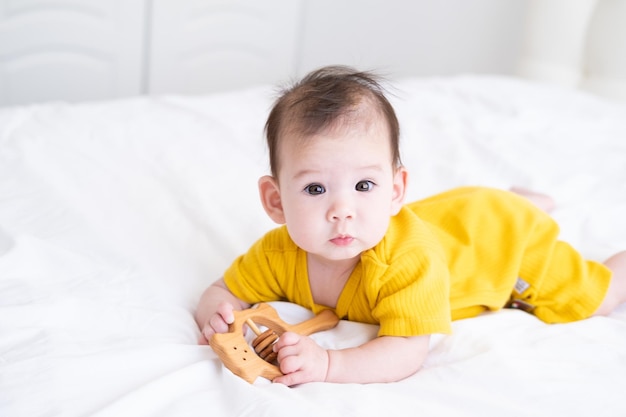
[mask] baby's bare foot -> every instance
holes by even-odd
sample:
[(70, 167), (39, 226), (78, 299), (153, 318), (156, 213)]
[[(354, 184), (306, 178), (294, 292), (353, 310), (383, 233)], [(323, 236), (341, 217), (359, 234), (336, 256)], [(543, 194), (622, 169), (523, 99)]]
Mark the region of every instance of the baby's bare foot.
[(555, 207), (555, 203), (553, 199), (549, 196), (545, 194), (537, 192), (521, 187), (514, 186), (510, 188), (510, 191), (521, 196), (525, 197), (545, 212), (550, 213)]

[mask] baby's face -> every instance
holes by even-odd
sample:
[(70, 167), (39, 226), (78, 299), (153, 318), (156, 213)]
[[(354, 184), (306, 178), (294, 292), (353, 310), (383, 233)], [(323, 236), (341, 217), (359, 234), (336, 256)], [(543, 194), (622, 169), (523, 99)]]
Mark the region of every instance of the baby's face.
[(281, 141), (280, 158), (280, 170), (278, 177), (281, 201), (289, 234), (296, 244), (310, 254), (328, 260), (343, 260), (356, 258), (362, 251), (372, 248), (382, 239), (388, 227), (390, 217), (399, 211), (404, 187), (398, 187), (398, 182), (403, 183), (403, 173), (393, 166), (387, 126), (382, 118), (371, 120), (341, 126), (307, 138)]

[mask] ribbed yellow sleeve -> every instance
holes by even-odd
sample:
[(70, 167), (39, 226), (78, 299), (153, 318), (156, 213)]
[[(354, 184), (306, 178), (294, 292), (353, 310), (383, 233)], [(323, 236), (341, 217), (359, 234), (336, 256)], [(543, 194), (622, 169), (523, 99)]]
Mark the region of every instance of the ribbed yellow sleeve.
[(296, 303), (312, 310), (317, 313), (320, 309), (315, 306), (311, 297), (306, 269), (306, 253), (298, 248), (289, 237), (286, 227), (282, 226), (269, 232), (260, 239), (243, 255), (237, 258), (224, 274), (224, 281), (231, 292), (239, 298), (251, 304), (272, 301), (288, 301)]

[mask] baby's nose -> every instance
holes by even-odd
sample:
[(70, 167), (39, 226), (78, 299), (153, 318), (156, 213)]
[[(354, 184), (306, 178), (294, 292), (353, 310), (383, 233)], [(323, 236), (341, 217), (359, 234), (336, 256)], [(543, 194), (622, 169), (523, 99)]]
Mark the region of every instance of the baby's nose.
[(337, 198), (333, 203), (328, 213), (328, 221), (338, 221), (352, 219), (354, 216), (354, 210), (353, 206), (348, 198)]

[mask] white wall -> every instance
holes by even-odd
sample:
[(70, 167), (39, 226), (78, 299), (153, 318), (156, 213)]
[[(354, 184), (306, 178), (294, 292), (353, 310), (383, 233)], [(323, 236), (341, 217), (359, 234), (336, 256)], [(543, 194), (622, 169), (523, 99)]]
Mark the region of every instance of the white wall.
[(581, 67), (581, 72), (583, 76), (579, 85), (580, 88), (600, 95), (626, 101), (626, 26), (625, 22), (626, 12), (626, 0), (597, 0), (597, 6), (590, 17), (586, 40), (584, 46), (583, 61)]
[(523, 42), (518, 70), (518, 74), (529, 78), (544, 81), (555, 82), (575, 87), (581, 81), (583, 59), (587, 29), (594, 8), (597, 0), (530, 0), (524, 29), (526, 35)]

